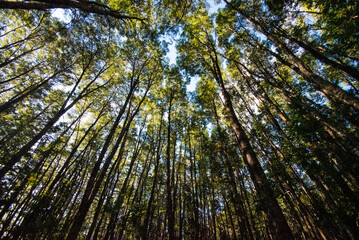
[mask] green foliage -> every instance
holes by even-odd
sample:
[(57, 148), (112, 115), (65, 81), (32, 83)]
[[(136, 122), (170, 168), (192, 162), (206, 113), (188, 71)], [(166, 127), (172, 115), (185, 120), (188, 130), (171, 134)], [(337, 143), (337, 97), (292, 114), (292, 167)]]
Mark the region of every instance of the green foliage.
[[(174, 236), (183, 239), (275, 239), (268, 209), (272, 207), (268, 199), (274, 198), (296, 239), (355, 239), (358, 233), (355, 223), (357, 219), (359, 186), (358, 126), (358, 108), (346, 102), (359, 97), (359, 84), (355, 73), (358, 69), (358, 4), (354, 1), (295, 0), (229, 1), (212, 16), (206, 11), (206, 1), (143, 1), (112, 0), (87, 3), (106, 11), (124, 14), (138, 19), (120, 19), (100, 14), (83, 12), (80, 8), (65, 9), (69, 22), (53, 17), (53, 10), (0, 10), (0, 171), (3, 176), (0, 181), (0, 234), (3, 238), (24, 239), (113, 239), (165, 239), (170, 236), (169, 217), (174, 214)], [(228, 93), (234, 112), (259, 163), (256, 170), (264, 174), (257, 180), (243, 154), (248, 151), (236, 134), (224, 100), (223, 89)], [(177, 40), (177, 65), (170, 65), (165, 60), (169, 42)], [(185, 89), (193, 77), (198, 79), (196, 89), (191, 95)], [(262, 179), (268, 180), (268, 190), (260, 189)], [(324, 87), (316, 82), (318, 78), (324, 79)], [(337, 89), (330, 92), (325, 85)], [(169, 200), (167, 188), (171, 188)]]

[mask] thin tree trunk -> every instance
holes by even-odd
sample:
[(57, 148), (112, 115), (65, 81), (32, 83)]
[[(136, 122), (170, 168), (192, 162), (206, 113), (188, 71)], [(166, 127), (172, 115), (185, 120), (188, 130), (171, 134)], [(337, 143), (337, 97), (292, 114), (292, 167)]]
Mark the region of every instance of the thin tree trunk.
[(145, 218), (141, 227), (141, 236), (142, 240), (147, 240), (148, 238), (148, 231), (150, 219), (153, 214), (152, 206), (155, 195), (155, 192), (157, 187), (158, 175), (158, 171), (160, 159), (161, 150), (162, 146), (161, 144), (162, 138), (162, 126), (163, 120), (164, 110), (162, 110), (161, 115), (160, 125), (159, 127), (157, 144), (156, 161), (154, 171), (153, 181), (149, 200), (148, 201)]
[(175, 235), (174, 228), (175, 226), (174, 221), (175, 223), (174, 215), (172, 198), (171, 169), (171, 158), (170, 154), (171, 146), (171, 111), (174, 94), (173, 90), (172, 89), (170, 95), (169, 100), (168, 119), (167, 136), (167, 140), (166, 161), (166, 179), (167, 197), (166, 201), (167, 205), (167, 209), (168, 229), (168, 235), (169, 239), (175, 239)]
[[(132, 86), (123, 106), (119, 112), (115, 121), (110, 131), (102, 148), (101, 152), (95, 165), (92, 170), (90, 178), (88, 182), (79, 208), (75, 216), (73, 224), (67, 237), (67, 240), (74, 240), (76, 239), (84, 221), (88, 211), (92, 203), (104, 177), (111, 161), (116, 152), (123, 137), (125, 133), (124, 128), (122, 130), (112, 150), (106, 159), (101, 170), (100, 171), (100, 167), (104, 158), (108, 148), (114, 136), (119, 123), (126, 108), (131, 98), (136, 85), (137, 81)], [(132, 115), (128, 122), (131, 122), (135, 115)], [(101, 174), (98, 177), (98, 172)]]

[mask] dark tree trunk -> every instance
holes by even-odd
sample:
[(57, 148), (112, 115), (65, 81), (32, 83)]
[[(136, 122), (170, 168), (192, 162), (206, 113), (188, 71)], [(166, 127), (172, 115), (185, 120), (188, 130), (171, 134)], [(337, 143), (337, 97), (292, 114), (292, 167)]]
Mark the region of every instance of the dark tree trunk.
[(168, 118), (167, 136), (166, 165), (166, 176), (167, 200), (167, 208), (168, 230), (168, 235), (169, 239), (175, 239), (175, 231), (174, 233), (175, 221), (173, 207), (172, 197), (171, 170), (171, 158), (170, 154), (171, 146), (171, 114), (172, 102), (174, 97), (174, 93), (172, 89), (170, 95), (169, 99)]
[(142, 240), (147, 240), (148, 238), (148, 230), (151, 217), (153, 214), (153, 210), (152, 205), (154, 200), (156, 188), (157, 188), (158, 174), (159, 165), (160, 161), (160, 157), (162, 145), (161, 146), (162, 136), (162, 126), (163, 120), (164, 110), (162, 110), (161, 115), (160, 125), (159, 127), (157, 144), (156, 161), (154, 169), (154, 173), (152, 186), (151, 190), (150, 197), (147, 204), (146, 214), (143, 223), (141, 227), (141, 236)]
[(247, 136), (238, 119), (235, 113), (229, 94), (225, 88), (215, 49), (213, 44), (211, 48), (212, 53), (211, 58), (213, 66), (211, 70), (221, 91), (224, 101), (224, 106), (236, 136), (242, 156), (250, 174), (252, 180), (259, 195), (265, 205), (266, 212), (274, 239), (293, 239), (292, 233), (271, 188), (262, 168), (252, 147)]

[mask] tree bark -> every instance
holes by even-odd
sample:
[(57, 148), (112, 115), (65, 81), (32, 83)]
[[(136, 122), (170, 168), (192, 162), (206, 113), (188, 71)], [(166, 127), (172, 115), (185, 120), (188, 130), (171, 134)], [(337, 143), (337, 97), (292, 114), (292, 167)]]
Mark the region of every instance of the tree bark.
[(114, 11), (107, 6), (103, 4), (98, 4), (100, 3), (84, 0), (77, 1), (67, 0), (58, 0), (60, 1), (52, 0), (41, 0), (33, 2), (26, 2), (0, 1), (0, 9), (10, 9), (41, 10), (45, 10), (59, 8), (65, 9), (69, 9), (74, 8), (84, 12), (97, 14), (105, 16), (110, 16), (118, 19), (125, 20), (138, 20), (143, 21), (143, 19), (139, 17), (126, 15), (118, 11)]
[(162, 126), (163, 120), (164, 110), (162, 110), (161, 115), (160, 125), (159, 127), (157, 145), (156, 158), (156, 162), (154, 168), (154, 173), (152, 186), (151, 190), (150, 197), (147, 204), (146, 213), (143, 223), (141, 227), (141, 233), (140, 233), (142, 240), (147, 240), (148, 238), (148, 231), (150, 219), (153, 213), (152, 204), (155, 196), (155, 192), (157, 187), (158, 175), (158, 171), (160, 159), (160, 155), (162, 146), (161, 144), (162, 138)]
[[(81, 203), (77, 212), (74, 218), (74, 221), (72, 226), (67, 237), (67, 240), (74, 240), (76, 239), (84, 221), (88, 211), (99, 189), (101, 182), (104, 177), (108, 167), (125, 133), (125, 125), (122, 130), (120, 135), (117, 139), (116, 143), (111, 152), (107, 157), (100, 171), (100, 167), (104, 158), (108, 148), (115, 134), (117, 127), (126, 108), (131, 98), (137, 82), (131, 86), (131, 89), (127, 97), (123, 106), (118, 114), (116, 119), (109, 133), (103, 146), (100, 154), (97, 160), (95, 165), (92, 170), (91, 175), (86, 187)], [(101, 174), (98, 177), (98, 172)], [(132, 118), (135, 116), (131, 116)]]
[(166, 166), (166, 176), (167, 198), (167, 208), (168, 230), (168, 235), (169, 239), (175, 239), (175, 231), (174, 233), (175, 221), (173, 207), (172, 197), (171, 170), (171, 158), (170, 154), (171, 146), (171, 114), (172, 102), (174, 97), (174, 93), (172, 89), (169, 98), (168, 119), (167, 135)]
[(222, 78), (222, 74), (220, 69), (216, 52), (213, 43), (210, 41), (212, 54), (211, 56), (212, 66), (211, 70), (221, 91), (224, 101), (224, 105), (226, 112), (236, 136), (240, 149), (241, 154), (247, 167), (256, 189), (262, 201), (266, 203), (266, 212), (273, 235), (273, 239), (292, 239), (294, 238), (286, 220), (270, 186), (262, 168), (252, 147), (248, 138), (235, 113), (229, 94), (226, 89)]

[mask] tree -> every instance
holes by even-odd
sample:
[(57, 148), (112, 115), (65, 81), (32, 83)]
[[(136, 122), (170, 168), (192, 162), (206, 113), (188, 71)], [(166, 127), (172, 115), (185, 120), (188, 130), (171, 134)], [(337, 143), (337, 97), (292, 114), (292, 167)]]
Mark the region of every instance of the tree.
[[(14, 1), (1, 1), (0, 50), (0, 236), (5, 239), (282, 239), (356, 239), (359, 233), (356, 222), (359, 209), (358, 120), (358, 74), (357, 3), (349, 0), (346, 4), (319, 0), (251, 1), (224, 1), (219, 9), (211, 8), (207, 1), (114, 1)], [(176, 64), (168, 64), (169, 45), (174, 42), (177, 49)], [(54, 17), (55, 8), (63, 8), (66, 19)], [(187, 90), (189, 82), (198, 84), (193, 92)]]
[[(237, 117), (232, 104), (231, 98), (225, 86), (218, 56), (214, 40), (211, 39), (208, 28), (210, 26), (205, 26), (204, 32), (199, 32), (197, 36), (193, 36), (191, 30), (193, 29), (188, 30), (191, 43), (191, 45), (195, 47), (194, 51), (198, 54), (203, 65), (202, 67), (207, 69), (216, 81), (223, 97), (223, 102), (228, 118), (230, 119), (231, 125), (235, 133), (242, 156), (247, 166), (251, 176), (251, 178), (262, 200), (267, 203), (267, 211), (269, 222), (271, 225), (273, 237), (277, 239), (285, 239), (292, 238), (292, 234), (290, 229), (276, 199), (273, 195), (272, 190), (254, 151), (244, 130)], [(197, 27), (195, 23), (191, 27)], [(202, 19), (202, 21), (206, 21), (206, 19)], [(198, 39), (198, 35), (201, 39)], [(196, 49), (197, 46), (200, 49)]]

